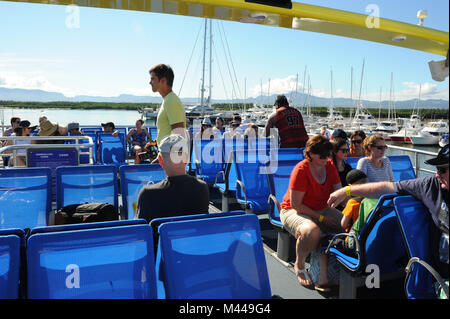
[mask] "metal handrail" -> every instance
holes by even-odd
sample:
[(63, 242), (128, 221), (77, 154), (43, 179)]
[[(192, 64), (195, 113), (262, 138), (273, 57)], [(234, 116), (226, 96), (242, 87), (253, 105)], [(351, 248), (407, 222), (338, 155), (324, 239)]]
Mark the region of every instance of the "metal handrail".
[(415, 149), (390, 145), (387, 145), (388, 147), (393, 149), (400, 150), (412, 153), (414, 154), (414, 162), (415, 166), (413, 165), (417, 177), (419, 177), (419, 175), (421, 171), (431, 173), (436, 173), (436, 171), (428, 170), (430, 169), (421, 168), (419, 157), (420, 154), (424, 155), (437, 156), (438, 154), (439, 153)]
[[(78, 156), (83, 155), (89, 155), (89, 164), (93, 164), (93, 148), (95, 145), (91, 137), (86, 135), (87, 136), (16, 136), (0, 137), (0, 140), (6, 140), (4, 141), (12, 140), (14, 144), (5, 146), (0, 148), (0, 154), (4, 156), (12, 157), (14, 166), (17, 166), (17, 149), (43, 149), (59, 148), (63, 149), (72, 148), (77, 148), (78, 150), (82, 148), (88, 148), (88, 152), (83, 152), (85, 151), (78, 152)], [(20, 145), (15, 144), (15, 140), (24, 140), (37, 141), (44, 140), (46, 141), (51, 140), (75, 140), (77, 144), (18, 144)], [(89, 143), (79, 144), (79, 140), (85, 140), (87, 139)], [(12, 153), (4, 153), (8, 151), (12, 151)]]

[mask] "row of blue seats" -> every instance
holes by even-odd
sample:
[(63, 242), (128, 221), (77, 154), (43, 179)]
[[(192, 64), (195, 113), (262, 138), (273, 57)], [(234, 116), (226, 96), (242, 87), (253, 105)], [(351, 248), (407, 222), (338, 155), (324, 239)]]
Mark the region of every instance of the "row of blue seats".
[[(254, 299), (271, 298), (271, 291), (262, 243), (258, 219), (253, 215), (245, 215), (242, 211), (216, 214), (184, 216), (157, 220), (156, 234), (144, 220), (133, 220), (43, 227), (33, 229), (27, 237), (22, 230), (12, 229), (0, 231), (0, 298), (89, 299), (143, 299), (151, 298), (168, 299), (239, 298)], [(155, 233), (157, 244), (153, 242)]]
[[(48, 225), (52, 206), (52, 172), (50, 168), (41, 167), (41, 168), (10, 169), (0, 170), (0, 213), (2, 220), (0, 228), (31, 228)], [(63, 166), (55, 169), (56, 210), (71, 204), (99, 202), (112, 204), (119, 210), (118, 198), (119, 194), (119, 189), (117, 177), (117, 168), (113, 165), (91, 165), (89, 166)], [(122, 219), (132, 219), (140, 189), (145, 185), (165, 179), (165, 173), (159, 164), (144, 164), (142, 165), (124, 165), (119, 168), (120, 184), (120, 189), (122, 196)]]

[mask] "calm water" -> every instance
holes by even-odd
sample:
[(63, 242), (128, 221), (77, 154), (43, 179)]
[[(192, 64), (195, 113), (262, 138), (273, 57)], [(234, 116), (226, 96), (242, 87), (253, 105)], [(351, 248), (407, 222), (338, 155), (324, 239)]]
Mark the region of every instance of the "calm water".
[[(83, 110), (69, 109), (71, 110), (63, 109), (4, 109), (4, 119), (5, 125), (9, 125), (10, 117), (15, 116), (19, 117), (23, 120), (29, 120), (32, 125), (37, 125), (40, 117), (45, 115), (50, 121), (64, 126), (71, 122), (78, 122), (82, 125), (99, 125), (106, 122), (112, 122), (117, 126), (134, 126), (136, 120), (140, 118), (140, 114), (135, 110)], [(2, 115), (0, 110), (0, 123), (2, 120)]]
[[(4, 124), (8, 126), (11, 116), (17, 116), (24, 120), (29, 120), (33, 126), (34, 125), (38, 124), (39, 117), (45, 115), (51, 121), (62, 125), (66, 125), (70, 122), (78, 122), (82, 125), (99, 125), (103, 123), (111, 121), (117, 126), (134, 126), (135, 121), (140, 118), (140, 114), (136, 111), (130, 110), (80, 110), (72, 109), (68, 110), (64, 109), (3, 109)], [(439, 150), (439, 146), (414, 146), (418, 149), (437, 153)], [(388, 149), (387, 154), (390, 155), (411, 155), (406, 152), (399, 150)], [(434, 168), (422, 163), (431, 156), (424, 155), (420, 155), (421, 168), (434, 169)], [(392, 144), (399, 146), (409, 148), (413, 148), (413, 145), (401, 144)], [(1, 109), (0, 111), (0, 124), (3, 119)], [(415, 166), (414, 157), (411, 157), (411, 161)], [(427, 175), (425, 172), (421, 174)]]

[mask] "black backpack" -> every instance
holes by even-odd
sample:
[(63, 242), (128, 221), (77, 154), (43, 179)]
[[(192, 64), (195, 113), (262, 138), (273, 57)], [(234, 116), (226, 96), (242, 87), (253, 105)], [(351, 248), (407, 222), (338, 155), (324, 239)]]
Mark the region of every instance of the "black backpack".
[(113, 205), (109, 204), (101, 203), (87, 203), (83, 204), (74, 204), (66, 206), (62, 208), (55, 213), (55, 225), (73, 224), (82, 223), (86, 223), (106, 221), (118, 220), (118, 215), (116, 209)]

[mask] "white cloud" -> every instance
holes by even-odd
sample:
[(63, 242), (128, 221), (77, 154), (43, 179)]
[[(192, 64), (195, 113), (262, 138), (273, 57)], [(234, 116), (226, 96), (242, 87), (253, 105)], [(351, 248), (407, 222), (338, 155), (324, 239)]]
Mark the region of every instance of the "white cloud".
[(35, 72), (31, 72), (27, 74), (20, 74), (16, 72), (6, 71), (0, 71), (0, 86), (7, 88), (35, 89), (53, 92), (58, 92), (63, 94), (67, 96), (75, 96), (74, 91), (70, 89), (60, 87), (51, 83), (44, 74)]
[[(250, 89), (250, 96), (254, 96), (254, 97), (258, 96), (262, 94), (263, 96), (267, 95), (278, 94), (285, 94), (295, 90), (296, 86), (296, 75), (290, 75), (289, 77), (283, 78), (270, 79), (260, 85), (254, 87)], [(302, 84), (299, 82), (297, 85), (297, 89), (300, 93), (302, 89)]]

